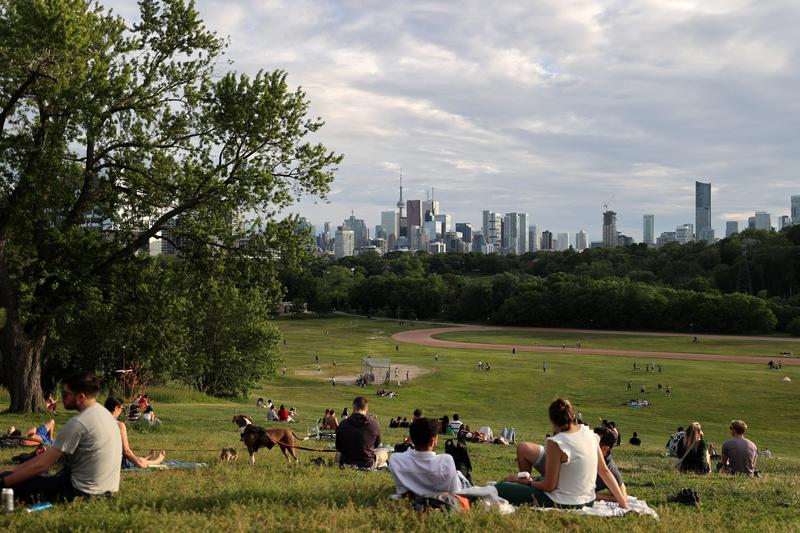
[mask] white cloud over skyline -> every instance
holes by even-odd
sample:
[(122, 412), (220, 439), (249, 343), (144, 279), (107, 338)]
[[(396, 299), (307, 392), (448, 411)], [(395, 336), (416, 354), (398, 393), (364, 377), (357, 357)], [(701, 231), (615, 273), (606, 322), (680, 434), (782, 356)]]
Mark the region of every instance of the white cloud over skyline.
[[(287, 0), (197, 0), (197, 6), (209, 28), (231, 38), (226, 57), (239, 72), (285, 69), (292, 85), (302, 85), (312, 103), (311, 112), (327, 121), (317, 139), (346, 156), (326, 203), (304, 200), (293, 208), (319, 226), (326, 220), (338, 224), (353, 211), (372, 226), (396, 203), (399, 167), (403, 169), (405, 198), (425, 198), (425, 188), (434, 187), (442, 208), (458, 220), (480, 225), (481, 210), (529, 212), (531, 222), (555, 232), (587, 230), (592, 241), (600, 239), (602, 203), (610, 199), (621, 231), (640, 239), (643, 213), (655, 213), (657, 234), (694, 220), (694, 180), (712, 182), (712, 222), (718, 236), (724, 236), (725, 219), (767, 209), (775, 217), (789, 213), (789, 195), (800, 194), (800, 100), (800, 74), (795, 67), (800, 59), (800, 4), (793, 0), (622, 1), (544, 0), (533, 2), (394, 2)], [(129, 0), (103, 2), (128, 18), (136, 17), (136, 6)]]

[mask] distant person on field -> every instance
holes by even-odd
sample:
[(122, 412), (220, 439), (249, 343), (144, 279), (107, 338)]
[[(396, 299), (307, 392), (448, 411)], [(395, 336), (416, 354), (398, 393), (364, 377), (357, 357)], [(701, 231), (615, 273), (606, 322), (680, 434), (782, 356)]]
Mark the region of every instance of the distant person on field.
[(122, 451), (122, 469), (139, 468), (145, 468), (151, 465), (163, 463), (166, 455), (164, 450), (157, 452), (152, 448), (147, 457), (139, 457), (131, 450), (128, 439), (126, 425), (118, 419), (123, 410), (123, 402), (118, 398), (110, 397), (105, 400), (104, 406), (112, 415), (116, 419), (121, 439)]
[(731, 474), (742, 474), (752, 476), (756, 473), (755, 467), (757, 459), (758, 448), (753, 442), (743, 436), (747, 430), (747, 424), (742, 420), (732, 420), (729, 427), (731, 434), (731, 438), (722, 444), (722, 450), (720, 468), (720, 472)]
[(458, 433), (461, 428), (463, 424), (458, 414), (454, 414), (452, 420), (449, 424), (450, 429), (454, 431), (456, 433)]
[[(68, 420), (50, 448), (40, 455), (22, 464), (14, 470), (0, 473), (0, 488), (12, 487), (17, 500), (28, 502), (65, 500), (70, 501), (77, 497), (111, 495), (119, 490), (122, 447), (119, 429), (112, 415), (102, 406), (96, 403), (96, 395), (100, 388), (100, 381), (93, 373), (85, 372), (73, 375), (64, 380), (62, 387), (62, 400), (65, 408), (80, 411), (77, 415)], [(62, 459), (66, 458), (66, 467), (54, 476), (43, 475)]]
[(700, 474), (708, 474), (710, 471), (710, 456), (707, 442), (704, 439), (702, 428), (699, 422), (694, 422), (689, 425), (685, 435), (679, 442), (677, 451), (679, 459), (678, 467), (681, 472), (686, 472)]
[(269, 422), (273, 422), (278, 420), (278, 418), (274, 405), (270, 405), (267, 413), (266, 420)]
[(686, 433), (682, 426), (677, 428), (676, 432), (671, 435), (665, 447), (667, 451), (666, 452), (666, 456), (673, 457), (678, 457), (678, 443), (682, 440)]
[(161, 419), (157, 418), (152, 407), (153, 406), (148, 405), (144, 411), (142, 417), (151, 425), (161, 425)]
[(634, 446), (640, 446), (642, 441), (641, 440), (638, 436), (637, 432), (633, 432), (633, 436), (629, 439), (629, 444), (633, 445)]
[(256, 403), (256, 407), (259, 408), (267, 408), (267, 406), (265, 403), (263, 398), (258, 398)]
[[(622, 509), (627, 509), (627, 497), (622, 491), (617, 481), (606, 465), (597, 435), (589, 428), (577, 423), (575, 411), (569, 401), (558, 398), (549, 405), (549, 416), (555, 435), (548, 439), (545, 448), (533, 443), (521, 443), (517, 449), (518, 466), (521, 474), (512, 474), (496, 485), (499, 496), (514, 504), (532, 504), (544, 507), (560, 507), (573, 508), (593, 505), (596, 498), (596, 477), (600, 477)], [(537, 480), (529, 475), (531, 468), (539, 462), (544, 454), (544, 478)]]
[(46, 400), (46, 407), (48, 411), (54, 415), (57, 414), (57, 402), (58, 401), (53, 398), (52, 394), (49, 394)]
[(353, 400), (353, 413), (339, 425), (336, 435), (337, 462), (341, 466), (354, 466), (360, 468), (379, 468), (386, 465), (388, 460), (388, 452), (384, 449), (379, 447), (381, 443), (381, 437), (380, 428), (376, 420), (367, 416), (368, 410), (368, 400), (364, 397), (359, 396)]
[[(413, 411), (413, 417), (412, 422), (422, 418), (422, 410), (418, 408)], [(438, 420), (437, 422), (437, 429), (438, 427)]]
[(468, 484), (464, 484), (459, 476), (452, 456), (445, 454), (437, 455), (435, 451), (438, 440), (439, 426), (439, 421), (435, 419), (416, 418), (410, 427), (410, 436), (415, 448), (410, 448), (402, 453), (394, 453), (390, 458), (388, 464), (395, 482), (396, 494), (412, 496), (443, 492), (452, 493), (463, 489)]

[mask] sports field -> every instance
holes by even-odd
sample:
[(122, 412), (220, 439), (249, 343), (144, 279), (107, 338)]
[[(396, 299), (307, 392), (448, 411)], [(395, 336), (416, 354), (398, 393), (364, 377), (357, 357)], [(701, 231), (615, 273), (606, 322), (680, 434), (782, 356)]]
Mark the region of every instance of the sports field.
[[(422, 346), (393, 340), (391, 335), (413, 327), (395, 322), (350, 318), (277, 320), (287, 342), (282, 348), (287, 373), (260, 385), (247, 400), (227, 401), (206, 397), (177, 386), (155, 387), (149, 391), (162, 426), (154, 430), (130, 431), (131, 446), (142, 455), (150, 448), (165, 448), (170, 459), (208, 463), (206, 468), (166, 471), (124, 472), (121, 493), (112, 501), (78, 503), (33, 514), (0, 515), (0, 530), (165, 531), (248, 531), (255, 530), (308, 531), (440, 530), (611, 531), (739, 530), (744, 531), (794, 531), (800, 527), (800, 451), (795, 428), (800, 406), (800, 367), (787, 365), (780, 371), (769, 370), (766, 364), (650, 359), (639, 362), (661, 364), (662, 373), (633, 372), (630, 358), (562, 353), (559, 347), (551, 352), (523, 352)], [(644, 444), (638, 449), (626, 444), (613, 452), (631, 495), (647, 500), (661, 515), (660, 521), (631, 515), (621, 519), (600, 519), (522, 509), (507, 517), (478, 511), (455, 517), (434, 513), (415, 515), (408, 503), (387, 500), (393, 486), (389, 473), (360, 473), (309, 464), (315, 456), (330, 460), (332, 454), (300, 451), (300, 465), (290, 468), (276, 449), (259, 451), (255, 468), (248, 464), (231, 416), (242, 413), (264, 420), (254, 403), (258, 396), (299, 409), (300, 421), (293, 429), (300, 434), (328, 407), (340, 412), (355, 396), (366, 392), (372, 413), (379, 416), (386, 443), (399, 443), (407, 430), (387, 428), (390, 417), (407, 416), (418, 406), (431, 416), (458, 413), (470, 426), (515, 427), (519, 439), (541, 441), (550, 430), (546, 406), (557, 395), (571, 399), (586, 421), (615, 420), (625, 441), (637, 430)], [(672, 467), (673, 460), (660, 457), (667, 439), (676, 426), (701, 421), (707, 438), (718, 447), (728, 436), (727, 426), (732, 417), (749, 422), (748, 438), (773, 451), (773, 458), (758, 463), (765, 476), (759, 479), (680, 475)], [(358, 389), (343, 378), (359, 373), (361, 358), (369, 355), (431, 372), (390, 387), (400, 395), (391, 399), (374, 396), (375, 388)], [(475, 480), (479, 485), (516, 471), (513, 446), (470, 445)], [(703, 502), (700, 510), (666, 503), (667, 497), (688, 486), (697, 488)], [(30, 426), (43, 420), (44, 416), (1, 415), (0, 425)], [(240, 461), (221, 465), (217, 458), (222, 446), (238, 447)], [(635, 410), (624, 405), (629, 399), (645, 397), (652, 406)], [(0, 463), (7, 464), (17, 450), (0, 450)], [(71, 413), (58, 412), (57, 431)], [(658, 384), (671, 386), (671, 398), (658, 391)], [(490, 372), (478, 370), (478, 360), (491, 363)], [(610, 348), (632, 348), (604, 338)], [(0, 391), (0, 410), (8, 403), (7, 395)], [(309, 442), (311, 446), (326, 450), (326, 443)], [(336, 388), (326, 379), (338, 375)], [(317, 372), (315, 356), (320, 358), (321, 370)], [(765, 356), (771, 348), (759, 345)], [(747, 354), (755, 341), (747, 341)], [(647, 394), (637, 392), (643, 384)]]

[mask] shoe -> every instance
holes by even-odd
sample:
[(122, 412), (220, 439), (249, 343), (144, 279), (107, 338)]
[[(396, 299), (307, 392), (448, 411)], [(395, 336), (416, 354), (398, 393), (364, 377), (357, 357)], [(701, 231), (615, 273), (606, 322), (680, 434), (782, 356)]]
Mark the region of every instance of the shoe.
[(691, 488), (683, 488), (678, 494), (668, 497), (668, 502), (678, 503), (686, 505), (699, 506), (700, 504), (700, 498), (696, 490)]

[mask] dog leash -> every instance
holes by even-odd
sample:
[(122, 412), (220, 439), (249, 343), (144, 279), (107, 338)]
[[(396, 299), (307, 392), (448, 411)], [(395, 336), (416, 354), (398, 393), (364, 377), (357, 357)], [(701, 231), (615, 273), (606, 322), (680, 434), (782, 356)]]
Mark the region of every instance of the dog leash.
[(268, 433), (266, 434), (273, 443), (273, 444), (278, 445), (285, 448), (290, 448), (316, 452), (327, 453), (336, 453), (337, 450), (325, 449), (321, 449), (311, 448), (294, 445), (289, 445), (276, 440)]

